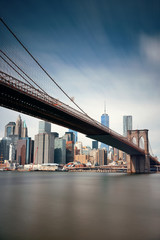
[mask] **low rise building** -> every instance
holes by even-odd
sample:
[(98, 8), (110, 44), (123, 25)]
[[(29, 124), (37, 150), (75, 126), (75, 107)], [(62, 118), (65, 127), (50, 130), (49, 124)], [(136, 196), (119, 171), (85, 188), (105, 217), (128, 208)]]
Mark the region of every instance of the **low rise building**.
[(81, 163), (82, 164), (87, 164), (89, 160), (89, 155), (75, 155), (74, 157), (74, 161), (77, 162)]

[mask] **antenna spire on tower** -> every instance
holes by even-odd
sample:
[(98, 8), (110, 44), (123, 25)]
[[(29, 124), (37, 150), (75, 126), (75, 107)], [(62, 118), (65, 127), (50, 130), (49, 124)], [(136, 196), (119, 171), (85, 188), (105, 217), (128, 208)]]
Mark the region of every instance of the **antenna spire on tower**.
[(106, 114), (106, 101), (104, 101), (104, 114)]

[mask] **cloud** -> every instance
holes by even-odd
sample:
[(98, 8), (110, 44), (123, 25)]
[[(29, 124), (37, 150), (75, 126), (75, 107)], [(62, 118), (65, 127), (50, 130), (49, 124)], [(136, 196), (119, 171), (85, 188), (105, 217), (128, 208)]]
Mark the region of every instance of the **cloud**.
[[(99, 121), (104, 108), (104, 100), (106, 100), (107, 107), (110, 118), (110, 127), (114, 130), (122, 134), (122, 124), (123, 115), (132, 115), (134, 128), (144, 129), (145, 128), (149, 129), (153, 151), (157, 152), (157, 143), (160, 130), (158, 122), (160, 122), (160, 111), (158, 107), (160, 104), (159, 89), (159, 76), (158, 71), (155, 71), (155, 66), (150, 64), (146, 61), (146, 57), (144, 54), (139, 57), (134, 57), (121, 59), (117, 57), (114, 65), (109, 66), (101, 64), (96, 66), (91, 63), (85, 64), (82, 62), (78, 66), (66, 63), (61, 60), (56, 59), (56, 79), (62, 83), (63, 87), (70, 96), (74, 96), (76, 101), (90, 116)], [(154, 134), (151, 134), (153, 130)], [(156, 154), (160, 156), (160, 153)], [(140, 49), (142, 48), (140, 44)]]
[(148, 36), (144, 34), (142, 34), (140, 38), (140, 48), (141, 52), (147, 59), (150, 63), (155, 64), (159, 66), (160, 66), (160, 35), (154, 36)]

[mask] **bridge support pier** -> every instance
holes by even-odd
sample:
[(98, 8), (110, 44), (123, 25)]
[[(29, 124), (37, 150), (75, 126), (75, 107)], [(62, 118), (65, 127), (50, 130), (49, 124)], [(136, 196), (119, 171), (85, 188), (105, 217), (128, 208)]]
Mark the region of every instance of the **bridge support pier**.
[(145, 154), (143, 155), (127, 155), (127, 171), (131, 173), (149, 173), (150, 171), (150, 162), (149, 151), (148, 134), (148, 130), (146, 129), (142, 129), (144, 130), (128, 130), (127, 136), (128, 140), (134, 143), (139, 147), (143, 149), (144, 149)]
[(127, 172), (130, 173), (149, 173), (150, 171), (150, 159), (149, 155), (127, 155)]

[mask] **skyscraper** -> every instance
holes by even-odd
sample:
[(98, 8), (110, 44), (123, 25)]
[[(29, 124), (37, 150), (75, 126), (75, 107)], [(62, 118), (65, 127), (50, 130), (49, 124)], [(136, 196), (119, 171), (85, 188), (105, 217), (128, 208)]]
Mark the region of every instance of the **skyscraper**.
[(92, 149), (98, 149), (98, 141), (92, 141)]
[(78, 140), (78, 135), (77, 131), (76, 131), (69, 129), (69, 132), (73, 132), (74, 134), (74, 142), (75, 144)]
[(71, 142), (75, 143), (75, 136), (74, 132), (65, 132), (65, 134), (63, 138), (67, 141), (65, 142), (69, 141), (73, 141)]
[(96, 150), (96, 156), (98, 165), (101, 165), (99, 166), (103, 165), (107, 165), (107, 151), (104, 149), (100, 149)]
[(54, 144), (55, 134), (49, 133), (40, 133), (36, 135), (35, 135), (34, 152), (35, 155), (37, 149), (38, 149), (37, 154), (35, 157), (35, 162), (36, 164), (53, 163), (54, 161)]
[(50, 133), (51, 131), (51, 123), (43, 121), (39, 121), (39, 133)]
[(26, 124), (25, 120), (24, 122), (23, 120), (22, 125), (21, 137), (24, 138), (28, 137), (28, 130)]
[(16, 121), (15, 132), (14, 134), (18, 136), (20, 138), (21, 138), (22, 126), (22, 120), (20, 115), (19, 115)]
[(74, 160), (74, 142), (72, 141), (67, 141), (66, 144), (66, 163), (73, 162)]
[(17, 135), (19, 139), (22, 138), (24, 138), (28, 137), (28, 132), (27, 127), (25, 121), (22, 122), (21, 116), (19, 115), (16, 122), (15, 128), (14, 135)]
[[(132, 116), (123, 116), (123, 136), (127, 137), (127, 132), (128, 130), (132, 130)], [(127, 158), (126, 157), (126, 153), (124, 153), (123, 155), (123, 159), (125, 162)]]
[[(101, 124), (109, 128), (109, 116), (110, 115), (106, 114), (106, 106), (104, 106), (104, 112), (101, 116)], [(102, 149), (105, 148), (107, 149), (107, 154), (109, 151), (109, 146), (103, 143), (101, 143), (101, 147)]]
[(12, 139), (8, 137), (4, 137), (0, 142), (1, 142), (0, 147), (0, 161), (9, 160), (9, 151), (10, 145), (12, 141), (10, 140)]
[(55, 140), (54, 155), (54, 162), (60, 164), (66, 164), (66, 140), (64, 138), (60, 138), (56, 137)]
[(5, 137), (9, 137), (10, 135), (14, 135), (15, 127), (16, 126), (15, 122), (9, 122), (5, 127)]
[(132, 130), (132, 116), (123, 116), (123, 136), (127, 137), (127, 132), (128, 130)]
[(18, 140), (17, 147), (16, 161), (21, 165), (30, 164), (32, 161), (33, 163), (33, 150), (34, 142), (30, 139), (32, 138), (27, 137), (26, 138), (20, 139)]

